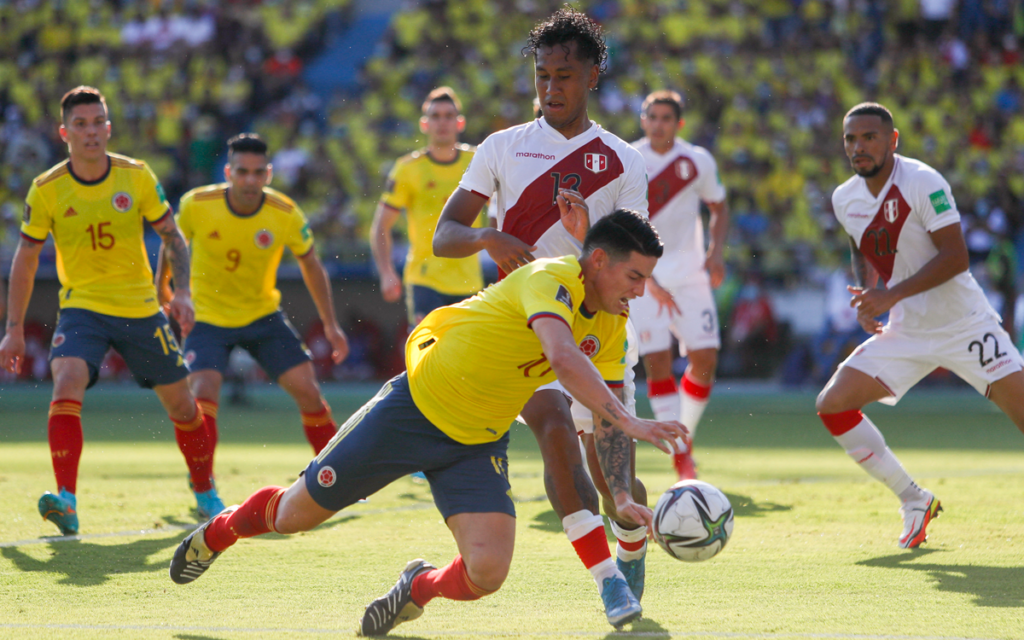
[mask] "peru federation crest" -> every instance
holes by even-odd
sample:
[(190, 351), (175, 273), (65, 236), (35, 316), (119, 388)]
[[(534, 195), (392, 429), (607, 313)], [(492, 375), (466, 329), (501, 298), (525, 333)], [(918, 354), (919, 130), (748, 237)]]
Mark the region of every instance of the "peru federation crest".
[(586, 153), (584, 156), (584, 162), (585, 168), (595, 173), (599, 173), (605, 171), (608, 167), (608, 160), (607, 155), (595, 153)]
[(268, 229), (260, 229), (255, 235), (254, 241), (257, 247), (261, 249), (267, 249), (274, 243), (274, 235)]
[(883, 207), (883, 214), (886, 221), (890, 223), (895, 222), (899, 214), (898, 200), (894, 198), (885, 201)]

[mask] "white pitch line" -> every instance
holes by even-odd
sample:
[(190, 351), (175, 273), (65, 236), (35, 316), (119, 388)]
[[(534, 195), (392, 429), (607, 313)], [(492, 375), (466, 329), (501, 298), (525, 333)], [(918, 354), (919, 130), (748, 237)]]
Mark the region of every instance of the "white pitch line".
[[(729, 639), (752, 638), (762, 640), (781, 640), (789, 638), (812, 640), (996, 640), (989, 638), (977, 638), (957, 636), (928, 636), (821, 633), (773, 633), (711, 632), (691, 631), (679, 632), (667, 630), (630, 632), (578, 631), (574, 630), (543, 632), (509, 631), (462, 631), (415, 630), (416, 636), (444, 636), (503, 637), (518, 636), (547, 638), (552, 637), (649, 638), (683, 637), (688, 638), (724, 638)], [(34, 629), (120, 631), (124, 630), (166, 632), (235, 633), (270, 635), (284, 633), (318, 635), (353, 635), (353, 629), (252, 628), (145, 625), (34, 624), (0, 623), (0, 629)]]
[[(201, 524), (169, 524), (157, 528), (90, 534), (81, 534), (69, 536), (48, 536), (34, 539), (6, 542), (0, 542), (0, 548), (25, 546), (39, 544), (60, 543), (103, 538), (124, 537), (136, 537), (152, 535), (176, 531), (190, 531), (196, 529)], [(354, 516), (361, 516), (431, 509), (435, 507), (433, 502), (377, 509), (342, 511), (337, 513), (343, 518)], [(546, 496), (536, 496), (517, 500), (516, 503), (528, 503), (546, 500)]]

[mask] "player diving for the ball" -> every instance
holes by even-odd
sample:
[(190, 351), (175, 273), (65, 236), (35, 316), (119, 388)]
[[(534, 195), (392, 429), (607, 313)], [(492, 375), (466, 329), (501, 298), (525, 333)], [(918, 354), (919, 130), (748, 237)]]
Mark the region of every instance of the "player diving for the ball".
[[(406, 345), (406, 371), (389, 382), (342, 426), (335, 437), (289, 489), (271, 485), (259, 490), (238, 507), (231, 507), (182, 540), (169, 567), (172, 580), (181, 584), (193, 582), (237, 539), (272, 532), (287, 534), (310, 530), (342, 509), (412, 472), (425, 471), (437, 506), (457, 543), (459, 555), (441, 570), (420, 559), (409, 563), (392, 590), (368, 606), (360, 624), (362, 635), (383, 635), (397, 624), (419, 617), (433, 597), (473, 601), (498, 590), (507, 576), (514, 548), (515, 516), (508, 477), (508, 428), (538, 387), (558, 378), (570, 393), (600, 417), (593, 436), (605, 452), (603, 470), (615, 483), (631, 476), (632, 438), (639, 438), (669, 452), (668, 442), (687, 434), (680, 423), (637, 419), (608, 388), (624, 376), (625, 315), (629, 301), (642, 294), (663, 247), (651, 224), (637, 212), (620, 210), (596, 223), (587, 234), (580, 258), (569, 256), (532, 262), (469, 300), (432, 311), (411, 334)], [(607, 577), (604, 584), (609, 621), (619, 627), (642, 613), (622, 577)], [(578, 343), (587, 335), (620, 347), (593, 361), (580, 351)], [(651, 510), (625, 497), (618, 513), (645, 525), (650, 523)]]

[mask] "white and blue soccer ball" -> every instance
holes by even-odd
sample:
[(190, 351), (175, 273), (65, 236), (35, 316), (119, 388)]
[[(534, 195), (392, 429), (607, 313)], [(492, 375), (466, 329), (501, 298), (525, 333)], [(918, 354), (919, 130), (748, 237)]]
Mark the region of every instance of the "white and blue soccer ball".
[(733, 531), (734, 519), (733, 509), (726, 495), (711, 484), (696, 480), (683, 480), (669, 488), (660, 498), (654, 510), (653, 521), (653, 537), (669, 555), (679, 560), (690, 562), (704, 561), (718, 554), (726, 545)]

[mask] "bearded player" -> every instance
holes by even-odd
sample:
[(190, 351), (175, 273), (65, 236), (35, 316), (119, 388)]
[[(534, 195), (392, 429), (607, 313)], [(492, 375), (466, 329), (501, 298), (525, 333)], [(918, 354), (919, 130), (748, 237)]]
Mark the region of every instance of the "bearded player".
[[(585, 15), (566, 7), (532, 29), (524, 53), (534, 57), (536, 90), (543, 118), (490, 135), (479, 147), (460, 184), (446, 204), (433, 241), (436, 255), (465, 258), (485, 249), (505, 275), (539, 258), (579, 254), (586, 227), (617, 209), (633, 209), (647, 217), (647, 184), (642, 158), (636, 150), (589, 119), (587, 109), (589, 94), (597, 85), (607, 54), (600, 27)], [(538, 440), (544, 461), (546, 493), (579, 557), (594, 578), (603, 597), (607, 578), (625, 579), (638, 602), (643, 591), (647, 528), (622, 516), (618, 506), (633, 501), (646, 505), (646, 489), (634, 478), (635, 466), (630, 460), (628, 476), (608, 476), (608, 449), (599, 437), (589, 446), (596, 467), (605, 473), (595, 474), (618, 542), (616, 563), (611, 558), (598, 505), (598, 494), (582, 463), (570, 401), (557, 384), (540, 389), (520, 412)], [(472, 228), (476, 217), (493, 192), (498, 228)], [(627, 362), (623, 381), (613, 381), (614, 392), (628, 408), (633, 404), (632, 369)], [(595, 359), (606, 349), (621, 350), (622, 345), (604, 342), (585, 335), (580, 346)], [(583, 431), (593, 431), (595, 420), (583, 403), (576, 403)]]
[[(440, 570), (423, 560), (410, 561), (392, 590), (368, 605), (359, 629), (363, 636), (385, 635), (397, 624), (417, 618), (431, 599), (474, 600), (498, 591), (507, 576), (514, 546), (515, 512), (509, 493), (507, 450), (509, 425), (538, 387), (558, 377), (570, 392), (599, 416), (595, 436), (608, 451), (606, 473), (619, 480), (628, 474), (632, 436), (669, 450), (659, 439), (686, 435), (680, 424), (641, 420), (631, 415), (606, 385), (624, 375), (625, 311), (631, 298), (640, 295), (663, 247), (649, 222), (637, 212), (618, 211), (595, 224), (586, 237), (581, 255), (535, 261), (467, 301), (434, 310), (412, 332), (406, 344), (406, 372), (395, 378), (347, 422), (290, 488), (264, 487), (239, 507), (232, 507), (183, 540), (171, 561), (170, 578), (180, 584), (193, 582), (237, 539), (269, 532), (294, 533), (312, 529), (343, 508), (414, 471), (425, 471), (437, 506), (457, 543), (459, 556)], [(608, 576), (603, 583), (609, 622), (618, 627), (638, 617), (642, 611), (621, 577)], [(587, 335), (619, 347), (591, 360), (581, 352), (577, 344)], [(649, 523), (651, 510), (629, 499), (628, 492), (617, 505), (626, 518)]]
[[(720, 341), (717, 314), (712, 288), (720, 286), (725, 274), (723, 250), (728, 228), (729, 214), (715, 160), (707, 150), (676, 137), (684, 125), (682, 97), (677, 92), (664, 90), (651, 93), (643, 102), (641, 122), (645, 137), (633, 143), (645, 159), (649, 183), (648, 198), (650, 218), (666, 246), (666, 250), (644, 295), (631, 304), (631, 317), (639, 337), (638, 347), (647, 372), (648, 396), (657, 420), (681, 420), (690, 434), (690, 442), (677, 442), (673, 462), (680, 479), (695, 479), (696, 473), (691, 447), (714, 382)], [(679, 353), (690, 360), (678, 388), (673, 373), (671, 343), (673, 333), (679, 341)], [(705, 203), (710, 212), (709, 224), (710, 242), (705, 252), (700, 203)]]
[(11, 268), (7, 333), (0, 345), (0, 366), (17, 374), (24, 358), (24, 321), (43, 244), (52, 233), (57, 253), (60, 311), (50, 351), (53, 392), (47, 430), (58, 494), (46, 492), (38, 501), (39, 512), (65, 535), (78, 534), (77, 477), (83, 446), (81, 411), (85, 391), (96, 382), (107, 349), (114, 348), (124, 359), (139, 385), (154, 390), (174, 425), (175, 438), (187, 464), (201, 516), (213, 516), (220, 501), (212, 484), (212, 436), (186, 381), (187, 370), (167, 317), (161, 311), (143, 238), (145, 220), (159, 233), (177, 280), (186, 284), (176, 291), (169, 303), (170, 312), (186, 332), (192, 327), (194, 314), (189, 286), (189, 254), (157, 178), (144, 162), (106, 151), (111, 132), (106, 101), (96, 88), (80, 86), (62, 96), (60, 136), (68, 146), (69, 158), (34, 179), (27, 196), (20, 241)]
[[(269, 186), (273, 176), (266, 143), (257, 134), (241, 134), (228, 141), (228, 161), (224, 169), (225, 182), (194, 189), (181, 198), (178, 224), (190, 246), (192, 259), (191, 286), (195, 301), (196, 324), (183, 343), (185, 359), (190, 368), (189, 383), (215, 435), (220, 391), (231, 352), (237, 346), (247, 350), (272, 380), (276, 381), (296, 402), (304, 432), (315, 453), (320, 451), (337, 431), (330, 408), (321, 393), (308, 350), (280, 308), (281, 292), (275, 287), (278, 268), (286, 247), (296, 257), (302, 276), (317, 309), (335, 362), (340, 363), (348, 353), (347, 339), (336, 319), (328, 276), (314, 250), (314, 240), (306, 218), (295, 202)], [(169, 272), (162, 272), (161, 298), (170, 298)]]
[[(836, 217), (849, 235), (856, 286), (849, 287), (861, 326), (873, 335), (846, 359), (818, 397), (816, 407), (827, 429), (855, 462), (899, 497), (903, 529), (897, 542), (901, 548), (916, 548), (926, 540), (926, 528), (942, 509), (938, 497), (917, 485), (888, 447), (882, 434), (860, 408), (874, 401), (895, 405), (911, 387), (939, 366), (952, 371), (991, 400), (1024, 432), (1024, 361), (971, 273), (956, 203), (946, 180), (927, 164), (896, 154), (899, 136), (888, 108), (872, 102), (852, 107), (843, 120), (844, 149), (856, 174), (837, 188), (831, 197)], [(876, 319), (888, 311), (890, 320), (884, 326)], [(874, 288), (879, 275), (886, 288)]]

